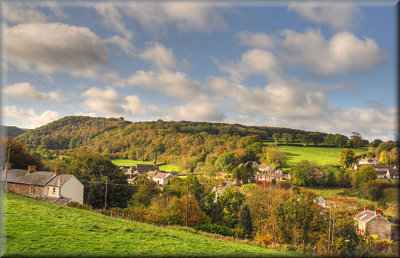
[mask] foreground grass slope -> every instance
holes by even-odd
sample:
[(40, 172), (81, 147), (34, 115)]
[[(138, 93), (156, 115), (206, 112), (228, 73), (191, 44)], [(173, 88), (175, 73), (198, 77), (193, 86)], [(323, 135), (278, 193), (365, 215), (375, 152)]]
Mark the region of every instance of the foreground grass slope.
[(281, 251), (271, 250), (258, 246), (226, 240), (212, 238), (190, 230), (159, 227), (147, 224), (108, 217), (95, 213), (36, 200), (12, 194), (6, 194), (5, 225), (6, 225), (5, 236), (6, 246), (5, 255), (28, 255), (43, 256), (72, 255), (93, 256), (97, 255), (120, 256), (133, 256), (137, 255), (156, 256), (216, 256), (291, 256), (299, 254), (291, 252), (286, 253)]

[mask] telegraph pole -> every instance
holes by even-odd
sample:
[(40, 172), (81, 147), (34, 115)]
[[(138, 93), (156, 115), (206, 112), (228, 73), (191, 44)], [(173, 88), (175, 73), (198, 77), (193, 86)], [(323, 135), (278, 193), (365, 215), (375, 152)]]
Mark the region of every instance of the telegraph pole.
[(105, 195), (105, 213), (106, 215), (107, 205), (107, 187), (108, 181), (106, 178), (106, 182)]
[(188, 200), (189, 196), (188, 189), (188, 183), (187, 186), (187, 191), (186, 206), (186, 217), (185, 224), (187, 228), (188, 226)]

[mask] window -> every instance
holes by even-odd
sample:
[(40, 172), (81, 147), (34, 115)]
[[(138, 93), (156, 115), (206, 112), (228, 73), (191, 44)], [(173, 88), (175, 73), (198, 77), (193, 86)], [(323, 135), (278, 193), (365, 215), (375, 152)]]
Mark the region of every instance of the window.
[(34, 192), (34, 189), (32, 185), (31, 184), (30, 193), (32, 196)]
[(52, 194), (55, 194), (56, 193), (56, 189), (57, 188), (53, 187), (52, 192)]

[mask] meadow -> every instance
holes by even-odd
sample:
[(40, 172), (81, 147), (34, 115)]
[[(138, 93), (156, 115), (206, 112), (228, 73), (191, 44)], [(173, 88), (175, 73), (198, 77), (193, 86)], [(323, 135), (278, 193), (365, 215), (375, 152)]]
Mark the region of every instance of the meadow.
[[(313, 162), (317, 165), (339, 165), (340, 152), (345, 148), (330, 147), (326, 147), (294, 145), (279, 145), (276, 147), (271, 143), (264, 144), (270, 148), (275, 148), (280, 151), (284, 151), (287, 158), (287, 162), (285, 168), (294, 168), (295, 164), (303, 160), (307, 160)], [(352, 151), (356, 154), (361, 154), (366, 152), (366, 150), (352, 148)]]
[(335, 203), (338, 207), (351, 208), (349, 207), (362, 209), (367, 204), (371, 209), (375, 210), (377, 207), (383, 211), (384, 216), (388, 216), (399, 219), (399, 215), (398, 211), (399, 207), (399, 182), (392, 179), (393, 185), (384, 189), (384, 198), (387, 203), (387, 207), (379, 207), (378, 201), (373, 201), (363, 198), (359, 197), (354, 190), (350, 189), (338, 188), (321, 188), (301, 187), (314, 192), (318, 196), (325, 198), (329, 203)]
[(212, 238), (205, 233), (199, 232), (189, 228), (169, 228), (110, 217), (97, 213), (33, 199), (9, 193), (3, 195), (5, 203), (4, 223), (6, 227), (4, 233), (6, 246), (3, 255), (10, 256), (64, 256), (68, 255), (77, 256), (203, 256), (295, 256), (302, 255), (295, 252), (286, 252), (268, 249), (260, 246), (239, 241)]
[[(150, 165), (154, 163), (151, 161), (129, 160), (131, 159), (115, 159), (111, 161), (113, 162), (113, 164), (117, 166), (134, 166), (137, 164), (148, 164)], [(180, 169), (178, 166), (175, 166), (170, 164), (166, 164), (164, 165), (160, 165), (159, 168), (162, 171), (170, 172), (177, 171), (177, 172), (181, 170)]]

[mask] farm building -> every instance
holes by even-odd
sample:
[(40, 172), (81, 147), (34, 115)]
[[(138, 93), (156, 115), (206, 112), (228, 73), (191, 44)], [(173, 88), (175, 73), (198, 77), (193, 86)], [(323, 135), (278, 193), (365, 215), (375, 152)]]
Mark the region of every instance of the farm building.
[(158, 186), (162, 187), (166, 185), (168, 182), (173, 176), (171, 173), (158, 173), (152, 177), (151, 180), (156, 182)]
[(28, 166), (28, 170), (16, 169), (10, 169), (1, 172), (1, 181), (6, 183), (6, 191), (25, 196), (37, 198), (61, 204), (65, 204), (71, 201), (83, 203), (84, 186), (74, 175), (61, 174), (58, 168), (55, 172), (39, 171), (35, 171), (37, 166)]
[(378, 235), (380, 239), (391, 239), (391, 232), (392, 224), (382, 216), (381, 210), (377, 209), (375, 212), (370, 210), (368, 206), (364, 206), (364, 211), (354, 217), (358, 222), (358, 235)]
[(255, 178), (257, 182), (260, 181), (264, 181), (271, 182), (274, 178), (277, 181), (282, 181), (286, 180), (285, 176), (282, 172), (282, 171), (279, 170), (274, 173), (256, 174), (255, 173)]

